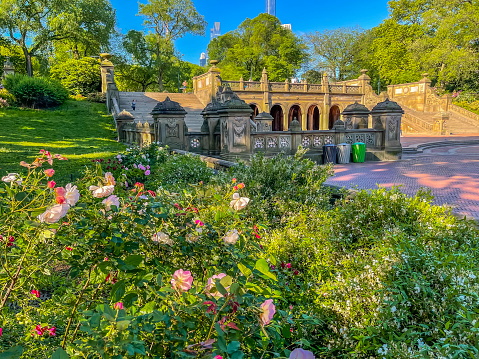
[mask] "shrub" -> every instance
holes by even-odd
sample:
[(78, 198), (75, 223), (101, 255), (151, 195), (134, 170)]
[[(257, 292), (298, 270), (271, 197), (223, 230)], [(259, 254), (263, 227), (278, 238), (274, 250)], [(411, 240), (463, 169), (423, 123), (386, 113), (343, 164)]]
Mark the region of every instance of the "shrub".
[(101, 87), (101, 82), (100, 65), (97, 59), (87, 57), (78, 60), (72, 59), (62, 62), (52, 67), (50, 71), (51, 77), (61, 82), (61, 83), (72, 95), (76, 95), (80, 94), (86, 96), (91, 93), (100, 91)]
[(0, 107), (5, 107), (13, 105), (15, 102), (15, 97), (11, 94), (5, 89), (0, 89)]
[(21, 106), (35, 108), (45, 108), (58, 106), (64, 102), (68, 97), (68, 93), (60, 83), (54, 80), (41, 78), (36, 78), (20, 75), (15, 75), (13, 76), (7, 76), (4, 86), (15, 98), (17, 104)]
[(106, 93), (99, 92), (95, 92), (93, 93), (89, 93), (87, 96), (87, 100), (91, 102), (104, 103), (106, 103)]

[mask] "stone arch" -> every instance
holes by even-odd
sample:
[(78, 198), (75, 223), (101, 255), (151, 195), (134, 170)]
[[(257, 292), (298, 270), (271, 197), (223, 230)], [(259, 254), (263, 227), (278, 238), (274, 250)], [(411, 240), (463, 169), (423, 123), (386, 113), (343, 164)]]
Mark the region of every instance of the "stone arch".
[(320, 129), (321, 107), (318, 103), (313, 103), (308, 105), (307, 118), (307, 130), (318, 130)]
[(329, 116), (329, 123), (328, 128), (331, 129), (336, 121), (340, 119), (341, 115), (341, 111), (340, 106), (339, 104), (335, 104), (330, 107)]
[(296, 103), (290, 106), (288, 110), (288, 127), (295, 117), (296, 117), (299, 123), (302, 124), (302, 115), (304, 112), (304, 110), (300, 104)]
[(249, 105), (253, 111), (253, 112), (250, 117), (251, 120), (254, 120), (257, 115), (261, 112), (261, 110), (260, 106), (256, 103), (253, 102), (249, 104)]
[(271, 108), (270, 114), (273, 118), (272, 129), (274, 131), (283, 131), (284, 107), (280, 104), (274, 104)]

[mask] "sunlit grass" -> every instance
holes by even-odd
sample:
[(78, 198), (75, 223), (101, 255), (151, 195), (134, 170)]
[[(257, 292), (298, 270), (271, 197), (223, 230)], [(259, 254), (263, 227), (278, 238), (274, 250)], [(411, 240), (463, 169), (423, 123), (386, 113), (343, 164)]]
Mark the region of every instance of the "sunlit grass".
[(52, 110), (8, 109), (0, 109), (0, 175), (10, 172), (20, 172), (26, 169), (18, 165), (21, 161), (32, 162), (41, 149), (60, 154), (68, 158), (68, 161), (56, 161), (53, 166), (56, 172), (54, 180), (60, 183), (79, 177), (78, 171), (94, 159), (111, 157), (125, 148), (116, 141), (116, 133), (112, 117), (108, 115), (105, 105), (83, 101), (69, 101), (58, 109)]

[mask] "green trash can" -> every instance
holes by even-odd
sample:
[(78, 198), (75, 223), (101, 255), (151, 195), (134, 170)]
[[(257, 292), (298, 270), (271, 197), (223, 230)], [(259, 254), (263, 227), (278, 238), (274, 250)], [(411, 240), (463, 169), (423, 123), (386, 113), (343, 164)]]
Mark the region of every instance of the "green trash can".
[(353, 162), (358, 163), (362, 163), (365, 161), (365, 157), (366, 147), (364, 143), (360, 142), (357, 142), (352, 145)]

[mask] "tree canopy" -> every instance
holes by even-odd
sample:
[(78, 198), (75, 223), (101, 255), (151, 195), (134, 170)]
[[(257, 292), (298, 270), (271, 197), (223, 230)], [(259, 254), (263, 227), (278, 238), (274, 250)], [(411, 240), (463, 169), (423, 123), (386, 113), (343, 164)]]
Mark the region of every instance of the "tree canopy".
[(218, 60), (224, 79), (252, 78), (254, 80), (260, 80), (263, 68), (267, 69), (270, 81), (283, 81), (294, 76), (307, 57), (306, 47), (301, 39), (296, 36), (289, 30), (282, 27), (280, 22), (276, 17), (266, 14), (261, 14), (253, 19), (247, 19), (235, 30), (213, 40), (208, 46), (209, 59)]

